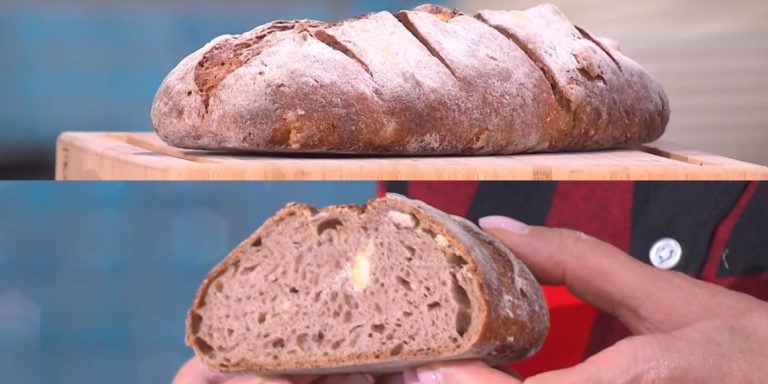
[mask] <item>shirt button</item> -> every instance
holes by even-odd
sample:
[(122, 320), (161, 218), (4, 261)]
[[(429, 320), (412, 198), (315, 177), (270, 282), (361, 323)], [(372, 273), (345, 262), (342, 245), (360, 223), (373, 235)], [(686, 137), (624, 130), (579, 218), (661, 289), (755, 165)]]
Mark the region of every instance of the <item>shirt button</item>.
[(671, 238), (662, 238), (654, 243), (650, 250), (649, 255), (651, 263), (658, 268), (668, 270), (673, 268), (680, 262), (682, 255), (682, 248), (679, 242)]

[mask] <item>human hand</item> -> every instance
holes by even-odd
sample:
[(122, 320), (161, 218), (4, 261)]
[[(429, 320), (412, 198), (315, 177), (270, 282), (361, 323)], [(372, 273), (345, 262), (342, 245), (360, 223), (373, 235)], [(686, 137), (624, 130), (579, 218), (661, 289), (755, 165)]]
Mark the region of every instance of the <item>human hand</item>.
[(250, 374), (227, 374), (210, 372), (195, 356), (184, 364), (175, 377), (172, 384), (308, 384), (312, 383), (317, 384), (373, 384), (371, 376), (359, 374), (324, 376), (326, 377), (312, 376), (262, 376)]
[[(542, 284), (556, 285), (563, 284), (574, 294), (619, 319), (633, 334), (574, 367), (543, 373), (525, 380), (529, 384), (568, 383), (704, 383), (709, 382), (756, 383), (768, 380), (768, 304), (753, 297), (694, 279), (681, 273), (656, 269), (640, 262), (611, 245), (575, 231), (528, 226), (504, 217), (490, 217), (480, 220), (481, 227), (501, 241), (525, 263)], [(460, 362), (434, 365), (406, 371), (404, 375), (406, 384), (457, 384), (461, 383), (512, 384), (520, 382), (478, 362)]]

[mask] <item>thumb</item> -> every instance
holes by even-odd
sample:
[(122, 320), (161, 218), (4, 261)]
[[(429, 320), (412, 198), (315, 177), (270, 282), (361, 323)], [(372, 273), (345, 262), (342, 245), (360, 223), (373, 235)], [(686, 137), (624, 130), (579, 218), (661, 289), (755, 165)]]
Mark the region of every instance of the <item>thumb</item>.
[(641, 382), (655, 382), (663, 376), (665, 365), (660, 363), (653, 352), (659, 350), (654, 347), (653, 338), (649, 336), (635, 336), (623, 339), (612, 346), (591, 357), (585, 361), (572, 367), (543, 373), (531, 377), (524, 381), (525, 384), (573, 384), (580, 383), (603, 384), (615, 384)]
[(405, 384), (520, 384), (520, 381), (479, 361), (471, 360), (433, 364), (415, 369), (407, 369), (403, 374), (405, 380)]

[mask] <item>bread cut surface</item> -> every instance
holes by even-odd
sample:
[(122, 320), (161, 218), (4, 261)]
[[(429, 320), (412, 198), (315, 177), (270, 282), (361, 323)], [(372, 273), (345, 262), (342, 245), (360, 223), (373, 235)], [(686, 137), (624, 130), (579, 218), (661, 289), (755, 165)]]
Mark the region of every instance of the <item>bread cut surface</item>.
[(435, 5), (424, 5), (410, 11), (374, 13), (331, 24), (312, 20), (274, 21), (240, 35), (220, 36), (182, 61), (162, 82), (152, 107), (152, 122), (162, 140), (182, 148), (243, 151), (338, 153), (406, 155), (465, 154), (497, 154), (614, 148), (652, 141), (662, 135), (669, 118), (669, 104), (661, 86), (644, 69), (610, 45), (575, 26), (553, 5), (542, 5), (523, 11), (481, 11), (473, 16)]
[(187, 342), (207, 367), (215, 371), (257, 371), (266, 373), (317, 374), (360, 371), (384, 372), (435, 361), (469, 358), (479, 358), (495, 364), (526, 358), (539, 348), (548, 330), (548, 315), (540, 287), (527, 269), (506, 248), (466, 220), (450, 216), (420, 202), (389, 194), (364, 206), (332, 206), (319, 211), (307, 205), (291, 204), (276, 214), (213, 269), (202, 284), (187, 319)]

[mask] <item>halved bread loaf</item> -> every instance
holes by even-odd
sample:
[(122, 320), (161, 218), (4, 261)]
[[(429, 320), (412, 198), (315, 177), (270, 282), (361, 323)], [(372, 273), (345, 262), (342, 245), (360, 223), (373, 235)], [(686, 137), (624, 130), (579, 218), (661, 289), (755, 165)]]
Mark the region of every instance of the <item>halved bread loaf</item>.
[(209, 369), (217, 371), (253, 371), (294, 374), (307, 373), (320, 374), (357, 371), (383, 372), (432, 361), (477, 358), (496, 364), (524, 358), (538, 350), (548, 330), (548, 314), (540, 287), (528, 270), (507, 248), (465, 219), (453, 217), (423, 203), (392, 194), (362, 205), (333, 206), (318, 210), (304, 204), (290, 204), (276, 214), (213, 269), (202, 284), (188, 316), (186, 341)]

